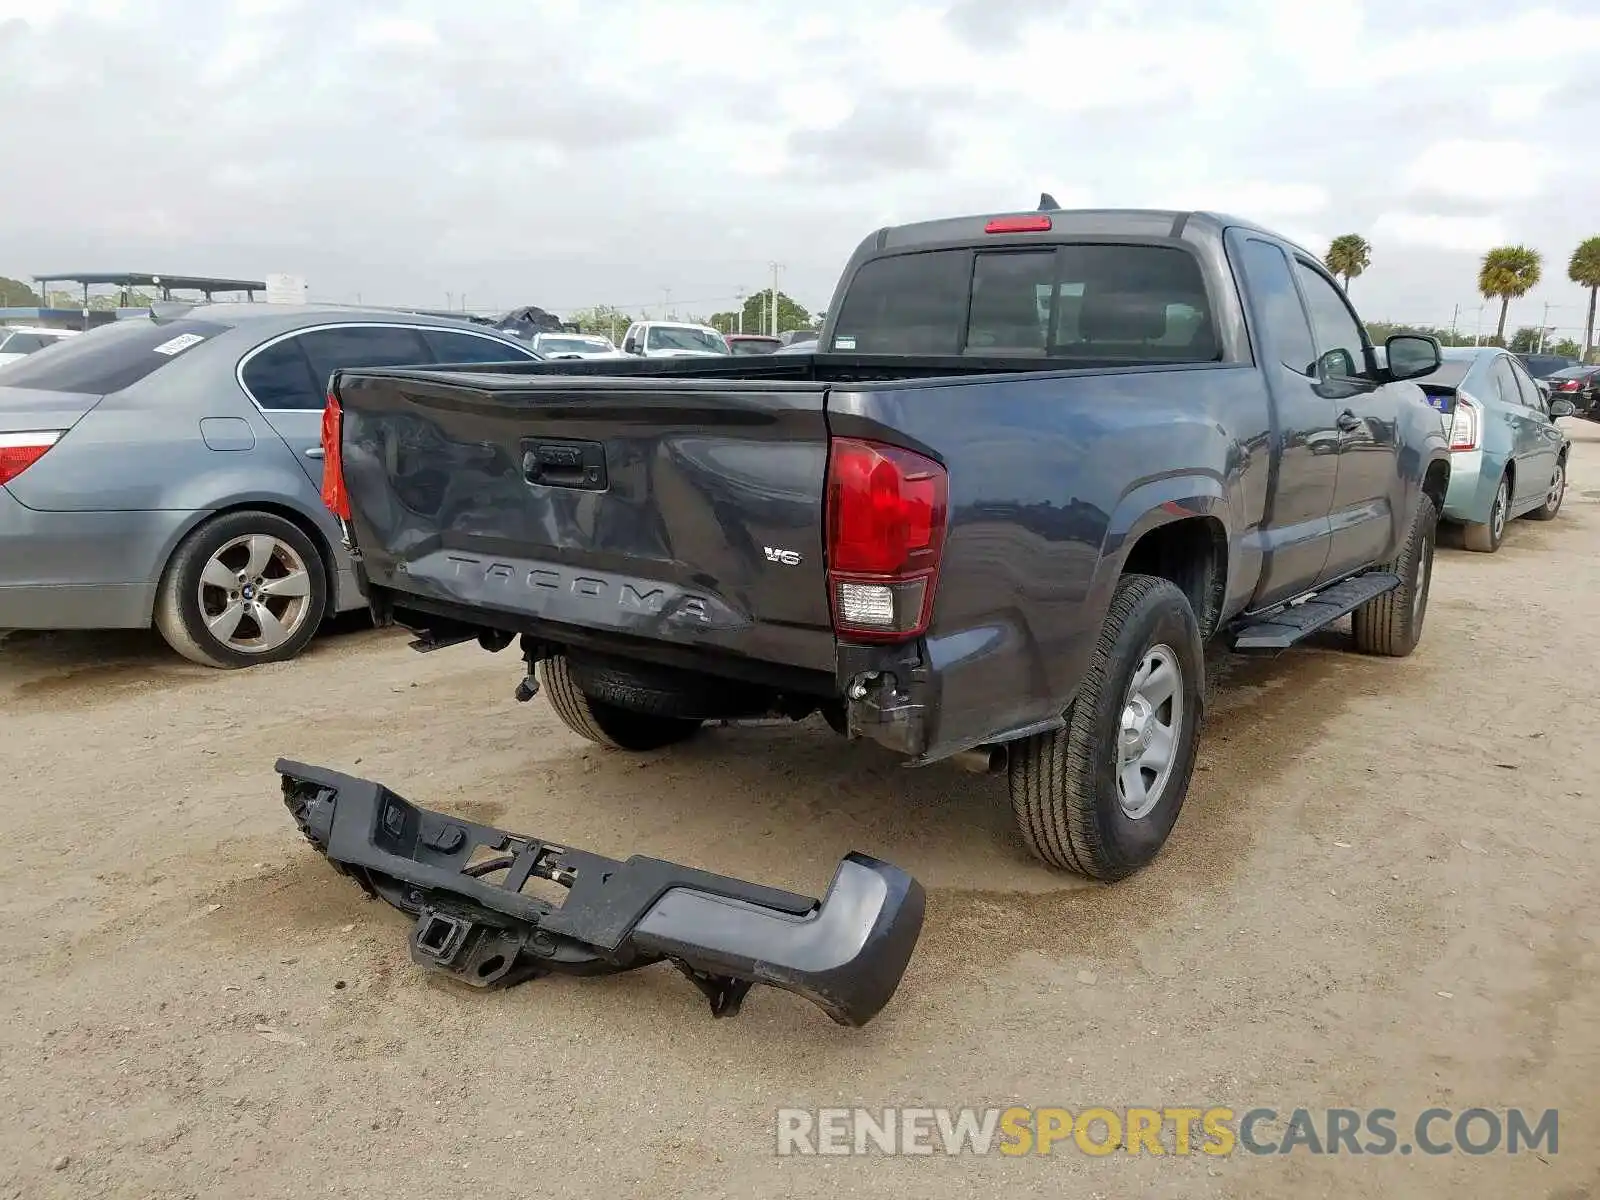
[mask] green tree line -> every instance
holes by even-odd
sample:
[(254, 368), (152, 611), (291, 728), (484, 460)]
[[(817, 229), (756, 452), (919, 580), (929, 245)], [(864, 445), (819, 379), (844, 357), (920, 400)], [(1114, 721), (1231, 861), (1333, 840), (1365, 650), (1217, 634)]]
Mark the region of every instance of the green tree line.
[[(1500, 301), (1495, 334), (1482, 340), (1523, 353), (1539, 348), (1543, 333), (1543, 352), (1574, 358), (1594, 357), (1596, 349), (1594, 340), (1597, 298), (1600, 294), (1600, 235), (1586, 239), (1572, 253), (1567, 266), (1567, 279), (1589, 293), (1582, 343), (1568, 337), (1553, 341), (1537, 327), (1520, 327), (1508, 343), (1505, 337), (1509, 303), (1524, 296), (1540, 283), (1543, 276), (1543, 257), (1539, 251), (1523, 245), (1493, 247), (1482, 256), (1476, 285), (1486, 304)], [(1353, 280), (1363, 274), (1372, 263), (1372, 246), (1361, 234), (1349, 233), (1333, 238), (1323, 261), (1330, 271), (1342, 279), (1347, 290)], [(1416, 326), (1399, 326), (1381, 322), (1369, 325), (1369, 329), (1423, 332), (1439, 337), (1442, 344), (1471, 344), (1473, 339), (1456, 331)]]

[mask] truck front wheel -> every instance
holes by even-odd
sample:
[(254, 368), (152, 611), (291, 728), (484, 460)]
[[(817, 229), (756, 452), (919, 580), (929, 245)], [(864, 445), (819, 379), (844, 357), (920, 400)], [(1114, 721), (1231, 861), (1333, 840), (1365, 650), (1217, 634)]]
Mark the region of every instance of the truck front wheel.
[(1015, 819), (1029, 849), (1044, 862), (1105, 882), (1124, 878), (1152, 860), (1164, 845), (1181, 809), (1194, 767), (1204, 692), (1204, 649), (1196, 618), (1184, 593), (1166, 579), (1132, 573), (1119, 580), (1095, 648), (1063, 728), (1034, 736), (1014, 748), (1009, 760), (1009, 788)]
[(592, 698), (580, 689), (564, 657), (557, 656), (541, 661), (539, 668), (542, 686), (556, 714), (570, 730), (593, 743), (609, 748), (636, 752), (654, 750), (688, 740), (701, 728), (701, 720), (635, 710)]
[(1439, 515), (1432, 499), (1424, 494), (1419, 500), (1411, 528), (1398, 556), (1382, 568), (1399, 576), (1399, 587), (1359, 606), (1352, 614), (1352, 634), (1357, 649), (1362, 653), (1404, 658), (1414, 650), (1420, 639), (1429, 596)]

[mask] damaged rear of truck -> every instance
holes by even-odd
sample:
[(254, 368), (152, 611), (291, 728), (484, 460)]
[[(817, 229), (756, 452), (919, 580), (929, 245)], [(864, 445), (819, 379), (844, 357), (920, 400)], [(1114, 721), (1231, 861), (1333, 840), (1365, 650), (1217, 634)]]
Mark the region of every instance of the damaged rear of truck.
[(341, 523), (375, 619), (409, 628), (420, 651), (466, 642), (520, 651), (518, 699), (543, 694), (569, 728), (601, 746), (644, 752), (691, 738), (707, 721), (821, 714), (837, 733), (878, 742), (917, 767), (944, 759), (1007, 774), (1018, 831), (1043, 861), (1104, 881), (1122, 878), (1155, 858), (1175, 824), (1193, 770), (1204, 695), (1204, 642), (1225, 634), (1237, 649), (1277, 652), (1348, 614), (1357, 650), (1406, 656), (1420, 640), (1450, 456), (1437, 418), (1413, 380), (1438, 367), (1438, 343), (1408, 334), (1389, 339), (1382, 360), (1335, 282), (1308, 252), (1253, 225), (1205, 213), (1049, 211), (959, 218), (879, 231), (863, 241), (843, 273), (815, 354), (715, 360), (502, 364), (464, 370), (356, 369), (334, 375), (324, 419), (325, 499)]

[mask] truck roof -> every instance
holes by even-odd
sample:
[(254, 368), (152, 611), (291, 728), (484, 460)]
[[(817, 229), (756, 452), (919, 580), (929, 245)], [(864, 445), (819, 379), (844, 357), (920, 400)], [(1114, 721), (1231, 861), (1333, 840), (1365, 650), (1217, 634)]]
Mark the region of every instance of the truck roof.
[(1199, 227), (1217, 236), (1227, 227), (1245, 227), (1306, 251), (1291, 239), (1251, 221), (1216, 212), (1155, 209), (1036, 209), (968, 215), (883, 227), (863, 240), (856, 254), (965, 242), (976, 244), (994, 241), (994, 235), (985, 233), (987, 223), (1001, 218), (1050, 217), (1052, 237), (1074, 237), (1090, 235), (1133, 238), (1148, 237), (1169, 238), (1181, 236), (1186, 229)]

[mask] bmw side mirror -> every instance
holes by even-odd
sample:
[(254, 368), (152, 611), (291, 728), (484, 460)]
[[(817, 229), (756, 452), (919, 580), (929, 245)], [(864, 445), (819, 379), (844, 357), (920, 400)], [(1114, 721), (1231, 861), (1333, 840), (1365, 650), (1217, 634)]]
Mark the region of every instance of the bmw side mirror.
[(1398, 334), (1388, 338), (1384, 346), (1390, 378), (1395, 381), (1414, 379), (1430, 374), (1441, 365), (1442, 355), (1438, 341), (1434, 337), (1412, 334)]

